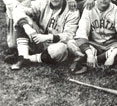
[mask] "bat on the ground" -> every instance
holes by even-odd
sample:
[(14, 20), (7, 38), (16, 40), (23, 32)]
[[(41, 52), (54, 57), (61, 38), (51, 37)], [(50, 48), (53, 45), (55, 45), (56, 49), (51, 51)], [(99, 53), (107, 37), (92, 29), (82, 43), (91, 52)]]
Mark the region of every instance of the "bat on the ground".
[(110, 93), (117, 95), (117, 90), (106, 88), (97, 86), (90, 84), (85, 83), (74, 79), (68, 78), (68, 81), (73, 82), (77, 84), (83, 85), (89, 87), (100, 90)]

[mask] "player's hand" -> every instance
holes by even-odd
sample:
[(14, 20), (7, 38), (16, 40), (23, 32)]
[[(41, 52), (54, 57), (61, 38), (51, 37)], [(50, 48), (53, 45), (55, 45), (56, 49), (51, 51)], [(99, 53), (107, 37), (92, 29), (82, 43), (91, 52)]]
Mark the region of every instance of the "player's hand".
[(77, 2), (74, 0), (70, 0), (68, 1), (69, 7), (69, 8), (71, 11), (75, 11), (77, 8)]
[(84, 7), (85, 7), (90, 10), (91, 9), (95, 6), (95, 1), (93, 0), (86, 0), (85, 5), (84, 3)]
[(49, 34), (45, 35), (46, 34), (37, 34), (33, 35), (33, 41), (37, 44), (42, 43), (40, 42), (44, 42), (48, 40), (52, 40), (53, 39), (53, 35)]
[(87, 55), (87, 65), (90, 67), (95, 68), (97, 64), (96, 58), (95, 57), (91, 49), (88, 49), (85, 51)]
[(97, 63), (95, 57), (92, 55), (88, 56), (87, 57), (87, 65), (90, 67), (95, 68)]

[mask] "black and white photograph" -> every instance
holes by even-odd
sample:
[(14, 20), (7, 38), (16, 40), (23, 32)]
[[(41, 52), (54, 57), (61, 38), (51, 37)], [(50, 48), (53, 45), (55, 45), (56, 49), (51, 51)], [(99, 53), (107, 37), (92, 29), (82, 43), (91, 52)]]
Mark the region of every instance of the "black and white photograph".
[(117, 0), (0, 0), (0, 106), (117, 106)]

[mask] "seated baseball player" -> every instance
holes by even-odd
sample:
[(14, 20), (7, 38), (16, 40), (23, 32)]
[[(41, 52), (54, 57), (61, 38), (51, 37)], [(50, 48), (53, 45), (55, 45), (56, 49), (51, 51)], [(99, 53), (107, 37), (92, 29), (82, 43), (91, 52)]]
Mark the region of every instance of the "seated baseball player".
[[(90, 10), (84, 9), (81, 19), (79, 22), (79, 27), (76, 34), (75, 39), (68, 42), (68, 46), (70, 51), (77, 57), (78, 57), (71, 66), (71, 70), (69, 70), (75, 74), (79, 74), (84, 72), (87, 71), (87, 66), (90, 67), (94, 68), (98, 65), (101, 64), (105, 66), (107, 68), (114, 65), (116, 56), (117, 54), (117, 17), (117, 6), (110, 1), (112, 0), (98, 0), (96, 1), (95, 2), (95, 7)], [(80, 55), (81, 56), (78, 55), (82, 53), (82, 56)], [(83, 64), (84, 63), (86, 63), (86, 65)], [(81, 65), (81, 63), (82, 64), (82, 68)], [(84, 53), (84, 57), (83, 55)]]
[[(15, 9), (13, 13), (14, 13), (14, 22), (16, 26), (17, 34), (18, 32), (17, 41), (17, 46), (19, 57), (19, 61), (11, 66), (11, 69), (20, 69), (24, 63), (28, 60), (32, 61), (30, 62), (46, 63), (48, 64), (49, 63), (53, 64), (65, 61), (66, 60), (68, 56), (67, 43), (70, 39), (73, 39), (73, 37), (76, 33), (77, 28), (78, 26), (78, 22), (80, 17), (79, 15), (79, 11), (70, 11), (69, 8), (68, 3), (65, 1), (67, 0), (37, 0), (33, 2), (32, 7), (31, 9), (26, 9), (25, 11), (25, 8), (20, 6)], [(33, 54), (30, 52), (33, 51)], [(30, 19), (29, 21), (29, 17), (31, 17)]]

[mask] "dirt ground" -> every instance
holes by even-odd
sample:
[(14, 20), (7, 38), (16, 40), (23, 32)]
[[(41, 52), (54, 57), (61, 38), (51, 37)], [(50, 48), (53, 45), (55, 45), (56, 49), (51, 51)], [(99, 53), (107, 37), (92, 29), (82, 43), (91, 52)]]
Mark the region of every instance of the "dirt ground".
[(75, 76), (70, 74), (68, 71), (71, 63), (70, 61), (67, 61), (61, 64), (57, 65), (37, 64), (30, 64), (30, 65), (23, 68), (21, 70), (15, 71), (10, 70), (10, 65), (5, 63), (4, 62), (4, 58), (3, 51), (7, 48), (6, 39), (6, 28), (5, 15), (3, 12), (3, 5), (1, 2), (0, 7), (0, 58), (0, 106), (117, 106), (117, 93), (116, 95), (98, 90), (88, 87), (73, 83), (66, 79), (64, 79), (69, 77), (83, 82), (88, 83), (99, 86), (113, 89), (117, 90), (117, 70), (109, 72), (109, 70), (103, 71), (105, 70), (97, 69), (93, 70), (89, 70), (89, 72), (84, 74)]

